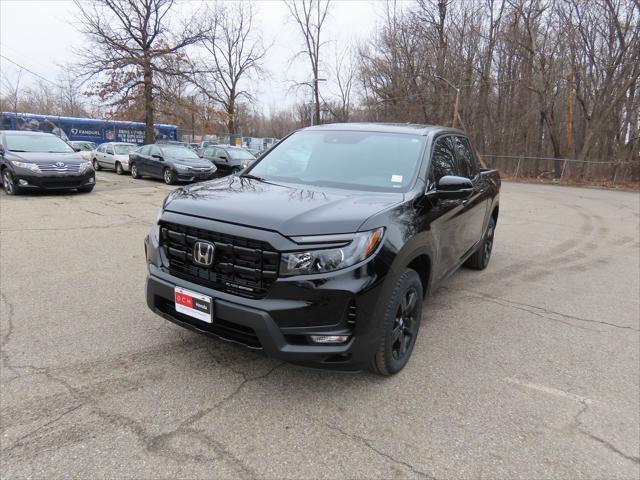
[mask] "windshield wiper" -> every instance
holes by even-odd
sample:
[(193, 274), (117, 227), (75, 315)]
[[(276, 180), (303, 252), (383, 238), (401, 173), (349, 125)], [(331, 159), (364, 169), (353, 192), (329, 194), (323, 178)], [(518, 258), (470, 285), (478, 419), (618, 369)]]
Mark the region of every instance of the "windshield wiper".
[(239, 177), (246, 178), (260, 181), (264, 181), (264, 178), (260, 177), (250, 174), (243, 174)]

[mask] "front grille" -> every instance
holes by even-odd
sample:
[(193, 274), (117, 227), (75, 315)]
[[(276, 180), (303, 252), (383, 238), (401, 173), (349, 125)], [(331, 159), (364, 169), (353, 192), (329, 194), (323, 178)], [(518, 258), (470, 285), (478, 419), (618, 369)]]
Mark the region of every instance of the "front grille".
[(62, 166), (57, 166), (56, 164), (46, 163), (37, 163), (37, 165), (42, 172), (50, 172), (69, 173), (67, 172), (78, 173), (80, 170), (80, 164), (65, 164)]
[(41, 185), (46, 188), (76, 188), (82, 186), (82, 180), (67, 180), (63, 179), (59, 180), (55, 179), (42, 180)]
[[(253, 298), (263, 297), (277, 278), (280, 256), (268, 243), (170, 223), (162, 223), (160, 230), (160, 242), (169, 260), (169, 272), (178, 277), (223, 291)], [(213, 265), (207, 268), (196, 265), (193, 261), (193, 246), (196, 241), (207, 241), (215, 245)]]
[(249, 327), (215, 318), (211, 324), (200, 321), (176, 311), (174, 303), (169, 300), (156, 296), (155, 299), (155, 307), (160, 311), (183, 323), (186, 323), (204, 331), (212, 333), (224, 339), (239, 343), (253, 349), (261, 349), (262, 347), (258, 337), (253, 329)]

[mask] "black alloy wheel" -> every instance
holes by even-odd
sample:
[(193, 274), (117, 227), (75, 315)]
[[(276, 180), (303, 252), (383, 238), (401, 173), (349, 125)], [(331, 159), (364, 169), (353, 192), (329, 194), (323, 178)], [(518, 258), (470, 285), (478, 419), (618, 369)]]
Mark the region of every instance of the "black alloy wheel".
[(370, 364), (370, 369), (376, 373), (387, 376), (393, 375), (403, 369), (411, 356), (418, 334), (422, 315), (423, 289), (420, 277), (415, 270), (407, 269), (398, 279), (394, 288), (388, 299), (381, 325), (382, 328), (379, 347)]

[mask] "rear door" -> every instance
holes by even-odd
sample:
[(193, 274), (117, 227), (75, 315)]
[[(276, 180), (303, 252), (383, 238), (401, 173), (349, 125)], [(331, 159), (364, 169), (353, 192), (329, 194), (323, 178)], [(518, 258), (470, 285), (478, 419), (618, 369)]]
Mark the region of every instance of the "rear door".
[(137, 167), (139, 174), (148, 174), (148, 164), (147, 166), (149, 152), (150, 150), (150, 145), (146, 145), (138, 149), (135, 153), (134, 161)]

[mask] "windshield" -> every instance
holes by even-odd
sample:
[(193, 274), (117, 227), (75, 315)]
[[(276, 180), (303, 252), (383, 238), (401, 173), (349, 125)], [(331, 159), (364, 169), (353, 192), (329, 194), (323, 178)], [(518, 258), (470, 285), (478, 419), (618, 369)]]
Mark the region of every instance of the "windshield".
[(70, 153), (74, 152), (73, 148), (61, 139), (53, 135), (24, 135), (7, 133), (5, 136), (7, 150), (18, 152), (36, 152), (59, 153)]
[(89, 151), (95, 149), (96, 147), (95, 143), (89, 142), (70, 142), (73, 147), (78, 148), (82, 151)]
[(241, 149), (228, 149), (227, 151), (231, 159), (238, 160), (255, 160), (255, 157), (248, 151)]
[(262, 178), (314, 185), (382, 191), (406, 190), (411, 184), (415, 176), (426, 140), (423, 136), (377, 132), (345, 131), (301, 131), (289, 136), (269, 152), (250, 170), (250, 174)]
[(114, 148), (115, 154), (127, 154), (135, 149), (137, 147), (134, 145), (115, 145)]
[(198, 155), (190, 149), (185, 147), (179, 146), (163, 146), (162, 149), (166, 157), (174, 159), (199, 159)]

